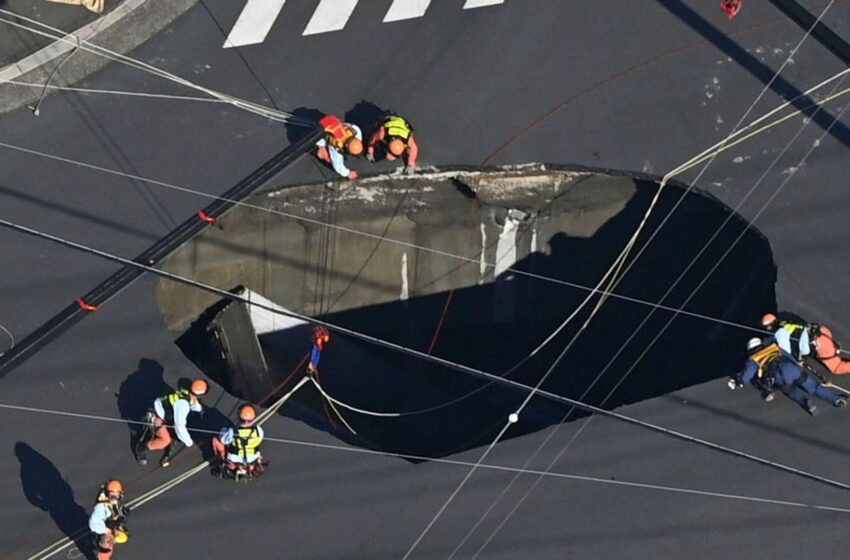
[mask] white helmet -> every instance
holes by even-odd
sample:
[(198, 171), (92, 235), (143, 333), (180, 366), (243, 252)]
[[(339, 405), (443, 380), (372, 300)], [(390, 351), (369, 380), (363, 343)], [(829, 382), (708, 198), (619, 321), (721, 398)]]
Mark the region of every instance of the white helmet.
[(757, 337), (752, 337), (747, 343), (747, 350), (751, 350), (761, 345), (762, 343), (761, 339)]

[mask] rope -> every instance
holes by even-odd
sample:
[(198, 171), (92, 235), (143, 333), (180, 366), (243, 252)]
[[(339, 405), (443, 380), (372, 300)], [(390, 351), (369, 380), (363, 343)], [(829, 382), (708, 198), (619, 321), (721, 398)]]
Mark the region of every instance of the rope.
[(66, 91), (78, 93), (101, 94), (137, 97), (172, 100), (217, 103), (228, 103), (220, 99), (167, 94), (161, 94), (131, 91), (72, 87), (68, 86), (47, 85), (15, 80), (0, 79), (0, 83), (4, 83), (12, 85), (61, 91)]
[[(211, 465), (209, 460), (205, 460), (194, 467), (153, 489), (127, 502), (127, 506), (132, 509), (138, 508), (182, 483)], [(4, 404), (0, 404), (0, 408), (13, 409), (25, 411), (59, 414), (63, 416), (104, 420), (133, 424), (147, 424), (142, 422), (83, 414), (48, 410)], [(46, 560), (74, 544), (75, 539), (63, 537), (44, 549), (29, 557), (28, 560)], [(299, 389), (307, 382), (308, 378), (304, 376), (294, 387), (271, 406), (259, 415), (256, 423), (259, 427), (265, 422)], [(218, 433), (210, 430), (191, 430), (196, 432), (209, 433)], [(88, 530), (82, 530), (78, 535), (84, 534)]]

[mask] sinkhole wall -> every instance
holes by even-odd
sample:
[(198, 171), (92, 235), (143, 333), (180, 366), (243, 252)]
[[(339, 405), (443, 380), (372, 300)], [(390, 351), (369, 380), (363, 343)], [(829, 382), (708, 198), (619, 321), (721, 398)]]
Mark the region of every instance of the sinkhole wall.
[[(287, 187), (254, 196), (246, 202), (269, 211), (239, 206), (165, 260), (163, 269), (226, 289), (243, 286), (285, 308), (533, 385), (555, 361), (591, 308), (582, 308), (553, 341), (528, 361), (523, 359), (572, 314), (603, 275), (636, 229), (659, 186), (655, 177), (599, 170), (537, 164), (486, 170), (445, 170), (411, 177), (382, 176), (353, 181)], [(645, 304), (655, 302), (736, 323), (754, 324), (765, 310), (774, 308), (776, 271), (767, 239), (715, 198), (671, 184), (665, 190), (632, 255), (642, 252), (624, 278), (587, 329), (556, 366), (543, 388), (611, 408), (727, 375), (741, 364), (747, 331), (691, 315), (678, 315)], [(339, 398), (376, 410), (416, 410), (451, 402), (475, 390), (475, 394), (424, 418), (413, 417), (391, 423), (357, 417), (358, 431), (380, 448), (411, 453), (445, 454), (480, 444), (525, 395), (500, 385), (482, 388), (482, 381), (418, 360), (347, 340), (347, 356), (323, 355), (322, 377)], [(163, 279), (156, 287), (157, 302), (170, 329), (179, 336), (193, 329), (201, 334), (220, 301), (217, 296)], [(569, 410), (537, 396), (509, 435), (516, 435), (564, 420)], [(300, 356), (278, 352), (279, 344), (260, 340), (271, 365), (270, 386), (288, 374)], [(183, 336), (183, 351), (204, 369), (203, 345)], [(240, 372), (208, 372), (229, 387), (228, 377)], [(669, 213), (668, 221), (648, 246), (647, 239)], [(241, 398), (258, 401), (259, 395), (239, 394)], [(322, 411), (320, 400), (307, 405)]]

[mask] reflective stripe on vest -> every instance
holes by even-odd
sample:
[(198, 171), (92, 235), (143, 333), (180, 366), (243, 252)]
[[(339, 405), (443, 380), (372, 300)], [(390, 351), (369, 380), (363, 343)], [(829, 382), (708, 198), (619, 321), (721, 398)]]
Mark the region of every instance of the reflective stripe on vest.
[(184, 399), (191, 404), (189, 391), (185, 389), (179, 389), (179, 390), (164, 396), (159, 399), (167, 418), (163, 418), (170, 423), (173, 419), (173, 408), (175, 403), (179, 400)]
[(765, 373), (765, 368), (772, 362), (780, 357), (781, 353), (780, 349), (777, 343), (773, 343), (757, 351), (750, 356), (751, 359), (757, 363), (759, 369), (757, 375), (759, 379), (763, 378)]
[(402, 117), (393, 115), (386, 118), (383, 125), (386, 130), (387, 138), (400, 138), (406, 142), (409, 138), (412, 132), (412, 128), (406, 120)]
[(330, 145), (338, 150), (342, 150), (345, 146), (349, 139), (357, 135), (354, 130), (344, 124), (336, 117), (331, 115), (322, 118), (319, 122), (326, 134), (326, 142)]
[(795, 337), (795, 333), (799, 331), (803, 331), (807, 329), (808, 325), (794, 323), (787, 321), (780, 321), (780, 327), (786, 330), (790, 334), (791, 354), (796, 357), (801, 357), (799, 335)]
[(234, 430), (234, 439), (228, 446), (228, 452), (234, 454), (238, 454), (246, 458), (257, 453), (262, 440), (256, 427), (244, 427)]

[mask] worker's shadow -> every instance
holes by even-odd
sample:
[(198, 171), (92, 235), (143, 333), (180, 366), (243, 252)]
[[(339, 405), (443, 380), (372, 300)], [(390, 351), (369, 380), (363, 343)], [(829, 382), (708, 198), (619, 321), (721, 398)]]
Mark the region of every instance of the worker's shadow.
[(293, 122), (288, 122), (284, 123), (287, 139), (291, 144), (297, 141), (311, 131), (310, 127), (305, 123), (311, 123), (318, 127), (318, 121), (325, 116), (325, 113), (315, 108), (311, 108), (302, 106), (291, 111), (291, 115), (295, 118)]
[(28, 501), (34, 506), (48, 513), (55, 524), (68, 538), (74, 541), (77, 547), (87, 560), (95, 560), (87, 524), (89, 518), (84, 508), (76, 502), (73, 491), (52, 462), (24, 442), (16, 442), (14, 449), (15, 454), (20, 464), (20, 477), (23, 491)]
[(158, 361), (142, 358), (139, 362), (136, 370), (129, 374), (121, 384), (116, 395), (117, 405), (122, 418), (127, 422), (130, 433), (129, 444), (131, 452), (144, 430), (143, 420), (146, 413), (153, 405), (154, 400), (171, 392), (171, 388), (163, 379), (164, 368)]
[(344, 121), (354, 124), (360, 127), (366, 140), (381, 122), (384, 116), (388, 115), (388, 111), (369, 101), (363, 99), (344, 115)]

